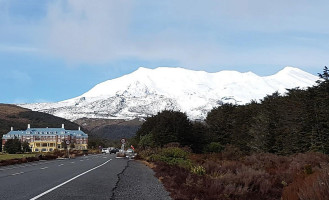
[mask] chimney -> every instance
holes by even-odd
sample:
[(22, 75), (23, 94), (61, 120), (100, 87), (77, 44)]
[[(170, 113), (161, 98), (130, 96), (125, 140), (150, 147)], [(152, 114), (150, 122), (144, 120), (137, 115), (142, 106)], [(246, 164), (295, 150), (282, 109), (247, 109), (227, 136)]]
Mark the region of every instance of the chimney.
[(13, 131), (13, 127), (11, 127), (11, 131)]
[(62, 124), (62, 129), (64, 129), (64, 124)]
[(78, 129), (80, 132), (81, 129), (79, 125)]
[(29, 123), (27, 128), (30, 129), (30, 125)]

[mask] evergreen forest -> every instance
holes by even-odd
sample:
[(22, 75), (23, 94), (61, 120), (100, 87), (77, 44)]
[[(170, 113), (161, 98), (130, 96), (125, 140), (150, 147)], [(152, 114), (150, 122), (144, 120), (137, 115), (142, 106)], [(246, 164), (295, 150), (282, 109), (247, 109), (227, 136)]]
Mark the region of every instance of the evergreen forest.
[(190, 147), (195, 153), (218, 152), (224, 150), (228, 146), (236, 148), (245, 153), (272, 153), (280, 155), (290, 155), (296, 153), (300, 153), (314, 151), (329, 154), (329, 71), (327, 67), (324, 67), (323, 72), (319, 74), (319, 79), (314, 86), (304, 89), (300, 88), (288, 89), (286, 94), (279, 94), (278, 92), (268, 95), (259, 101), (254, 100), (245, 105), (224, 104), (210, 111), (204, 122), (193, 122), (189, 120), (185, 113), (169, 110), (163, 111), (154, 116), (148, 118), (137, 132), (134, 142), (141, 148), (154, 147), (162, 147), (167, 144), (175, 142), (181, 145)]

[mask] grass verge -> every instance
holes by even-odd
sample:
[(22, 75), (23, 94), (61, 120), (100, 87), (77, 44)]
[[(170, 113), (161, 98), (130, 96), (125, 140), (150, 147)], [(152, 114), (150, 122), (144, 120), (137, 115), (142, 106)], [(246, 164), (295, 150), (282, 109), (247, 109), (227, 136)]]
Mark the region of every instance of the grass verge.
[(4, 160), (17, 159), (25, 158), (30, 157), (34, 157), (38, 154), (34, 153), (28, 153), (24, 154), (0, 154), (0, 160)]

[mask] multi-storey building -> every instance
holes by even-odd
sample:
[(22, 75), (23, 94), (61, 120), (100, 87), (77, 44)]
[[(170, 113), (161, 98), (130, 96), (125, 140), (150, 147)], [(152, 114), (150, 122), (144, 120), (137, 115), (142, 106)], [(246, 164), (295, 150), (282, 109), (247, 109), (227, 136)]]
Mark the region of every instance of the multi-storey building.
[(62, 124), (62, 128), (31, 128), (29, 123), (26, 130), (18, 130), (14, 131), (11, 127), (11, 131), (6, 134), (2, 136), (2, 148), (7, 140), (17, 138), (22, 142), (27, 141), (33, 153), (34, 152), (48, 152), (52, 151), (56, 149), (63, 149), (63, 141), (69, 146), (74, 143), (74, 149), (82, 150), (87, 149), (88, 141), (88, 135), (79, 129), (81, 128), (79, 126), (78, 130), (67, 130), (64, 128), (64, 124)]

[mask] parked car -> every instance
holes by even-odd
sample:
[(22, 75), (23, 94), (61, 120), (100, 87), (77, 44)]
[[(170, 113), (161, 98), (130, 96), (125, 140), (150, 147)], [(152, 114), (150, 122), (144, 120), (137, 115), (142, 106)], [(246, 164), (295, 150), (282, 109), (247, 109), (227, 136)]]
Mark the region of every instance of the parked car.
[(115, 154), (120, 151), (119, 150), (118, 148), (115, 148), (111, 150), (110, 153), (110, 154), (114, 153)]

